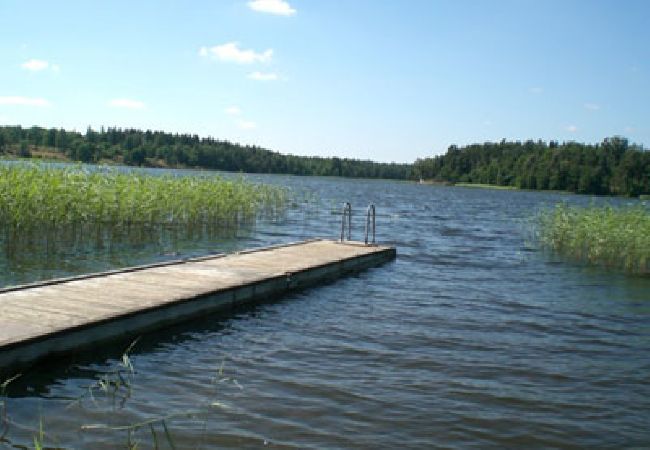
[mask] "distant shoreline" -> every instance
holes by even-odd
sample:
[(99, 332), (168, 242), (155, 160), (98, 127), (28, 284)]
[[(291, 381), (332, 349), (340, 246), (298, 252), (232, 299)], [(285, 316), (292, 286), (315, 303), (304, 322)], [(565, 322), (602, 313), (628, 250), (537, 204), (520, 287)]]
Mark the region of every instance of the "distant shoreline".
[(453, 185), (457, 187), (476, 188), (484, 189), (501, 190), (520, 190), (520, 188), (513, 186), (503, 186), (490, 184), (476, 183), (456, 183)]
[[(329, 177), (349, 179), (357, 179), (411, 183), (432, 186), (459, 187), (473, 189), (481, 189), (510, 191), (554, 193), (568, 195), (596, 195), (598, 194), (578, 194), (570, 191), (554, 190), (524, 189), (514, 186), (504, 186), (481, 183), (455, 182), (449, 181), (420, 179), (419, 181), (413, 180), (404, 180), (384, 178), (373, 178), (355, 177), (333, 176), (331, 175), (323, 177)], [(63, 154), (54, 152), (33, 150), (30, 157), (21, 157), (14, 154), (8, 154), (0, 155), (0, 160), (13, 161), (27, 161), (76, 164), (81, 162), (69, 158)], [(91, 163), (99, 165), (110, 166), (140, 167), (152, 169), (193, 170), (213, 170), (219, 172), (226, 172), (237, 173), (232, 171), (182, 165), (177, 164), (173, 166), (167, 165), (163, 162), (160, 164), (150, 164), (139, 166), (134, 166), (113, 160), (107, 159)], [(245, 172), (243, 173), (252, 174), (284, 175), (291, 176), (324, 176), (322, 175), (302, 175), (252, 172)], [(638, 198), (643, 201), (650, 201), (650, 195), (641, 194)], [(598, 195), (607, 197), (621, 197), (613, 195)]]
[(248, 146), (190, 134), (180, 135), (159, 131), (111, 128), (96, 131), (89, 128), (85, 133), (36, 127), (0, 126), (0, 155), (27, 158), (34, 157), (44, 160), (173, 169), (196, 169), (257, 174), (279, 174), (301, 176), (323, 176), (416, 182), (423, 184), (503, 190), (525, 190), (549, 192), (567, 192), (591, 195), (624, 196), (632, 198), (650, 194), (650, 152), (642, 146), (629, 143), (626, 138), (616, 136), (604, 139), (600, 144), (581, 144), (574, 142), (513, 141), (489, 142), (462, 147), (450, 146), (446, 154), (417, 160), (412, 163), (386, 163), (335, 157), (300, 156), (280, 153), (254, 146)]
[[(474, 189), (502, 190), (507, 191), (536, 192), (553, 193), (567, 195), (588, 195), (593, 196), (597, 194), (579, 194), (569, 191), (553, 190), (524, 189), (514, 186), (504, 186), (480, 183), (476, 183), (458, 182), (458, 183), (436, 180), (421, 180), (417, 182), (417, 184), (433, 186), (458, 187)], [(650, 196), (646, 195), (640, 195), (639, 200), (650, 200)], [(604, 197), (618, 197), (611, 195), (604, 195)]]

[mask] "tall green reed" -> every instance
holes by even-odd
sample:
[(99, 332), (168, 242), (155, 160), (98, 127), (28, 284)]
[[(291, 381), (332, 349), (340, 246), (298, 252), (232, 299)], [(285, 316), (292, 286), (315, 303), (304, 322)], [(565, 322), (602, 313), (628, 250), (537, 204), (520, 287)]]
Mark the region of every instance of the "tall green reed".
[(251, 219), (261, 210), (274, 211), (281, 208), (285, 200), (285, 191), (279, 188), (250, 183), (242, 179), (229, 180), (216, 176), (157, 176), (131, 172), (125, 173), (114, 170), (89, 170), (79, 166), (64, 168), (41, 165), (0, 165), (0, 224), (18, 229), (34, 227), (71, 225), (79, 223), (99, 223), (117, 226), (137, 224), (164, 224), (190, 226), (198, 224), (219, 224)]
[(543, 246), (567, 257), (592, 264), (621, 269), (631, 273), (642, 274), (650, 274), (650, 210), (642, 204), (636, 206), (618, 207), (607, 206), (573, 207), (560, 203), (555, 208), (542, 211), (538, 219), (538, 237)]
[(248, 182), (242, 178), (228, 179), (212, 174), (188, 176), (156, 175), (79, 166), (58, 167), (42, 164), (0, 165), (0, 239), (3, 243), (6, 257), (12, 259), (36, 249), (44, 250), (49, 254), (56, 254), (56, 248), (76, 249), (101, 248), (148, 243), (168, 243), (177, 240), (230, 235), (242, 226), (250, 226), (261, 216), (282, 216), (288, 193), (282, 188)]

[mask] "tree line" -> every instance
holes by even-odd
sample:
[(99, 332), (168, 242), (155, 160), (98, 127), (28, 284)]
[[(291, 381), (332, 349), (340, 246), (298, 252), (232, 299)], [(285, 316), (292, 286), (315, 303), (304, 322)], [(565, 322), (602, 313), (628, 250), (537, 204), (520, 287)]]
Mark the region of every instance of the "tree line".
[(267, 173), (414, 180), (424, 179), (454, 184), (458, 182), (489, 184), (539, 190), (559, 190), (587, 194), (635, 196), (650, 193), (650, 152), (622, 137), (605, 138), (600, 144), (585, 144), (574, 142), (513, 141), (489, 142), (458, 147), (452, 144), (444, 155), (416, 160), (413, 164), (377, 162), (335, 157), (315, 157), (287, 155), (254, 146), (242, 145), (209, 137), (201, 139), (198, 135), (168, 133), (160, 131), (112, 128), (94, 130), (89, 127), (85, 133), (52, 128), (9, 126), (0, 126), (0, 152), (24, 157), (50, 155), (88, 163), (113, 162), (126, 165), (160, 167), (188, 167), (254, 173)]
[(365, 160), (331, 157), (315, 157), (287, 155), (254, 146), (242, 145), (212, 138), (201, 138), (197, 135), (168, 133), (159, 131), (111, 128), (96, 130), (88, 128), (85, 134), (79, 132), (37, 127), (0, 126), (0, 153), (11, 153), (25, 158), (45, 152), (68, 159), (88, 163), (111, 162), (135, 166), (164, 167), (184, 167), (253, 173), (265, 173), (395, 179), (411, 179), (412, 164), (382, 163)]
[(418, 159), (413, 165), (413, 176), (423, 179), (453, 183), (460, 182), (488, 184), (538, 190), (558, 190), (584, 194), (633, 196), (650, 193), (650, 153), (641, 146), (629, 144), (627, 139), (620, 137), (605, 138), (600, 144), (585, 144), (574, 142), (559, 143), (555, 141), (545, 142), (539, 141), (511, 142), (504, 140), (498, 143), (475, 144), (462, 147), (450, 146), (446, 154), (430, 158)]

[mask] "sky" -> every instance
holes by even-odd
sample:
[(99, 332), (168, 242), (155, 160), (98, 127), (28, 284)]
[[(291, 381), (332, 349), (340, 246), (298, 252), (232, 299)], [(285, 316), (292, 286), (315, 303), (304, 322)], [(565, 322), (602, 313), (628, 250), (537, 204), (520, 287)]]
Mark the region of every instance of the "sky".
[(88, 126), (150, 129), (209, 136), (298, 155), (339, 156), (389, 162), (407, 162), (445, 152), (449, 145), (502, 140), (571, 140), (596, 143), (608, 136), (621, 135), (636, 143), (650, 146), (650, 34), (650, 0), (446, 0), (332, 0), (90, 1), (56, 1), (0, 0), (0, 124), (65, 128), (85, 131)]

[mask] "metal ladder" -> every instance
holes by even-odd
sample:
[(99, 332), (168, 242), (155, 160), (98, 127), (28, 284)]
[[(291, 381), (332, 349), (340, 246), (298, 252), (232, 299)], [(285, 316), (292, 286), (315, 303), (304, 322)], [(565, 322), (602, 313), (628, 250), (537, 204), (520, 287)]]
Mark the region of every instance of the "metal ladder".
[(350, 202), (345, 202), (343, 206), (342, 220), (341, 225), (340, 242), (344, 241), (345, 236), (346, 216), (347, 218), (347, 240), (351, 240), (351, 222), (352, 210)]
[(367, 208), (366, 216), (365, 237), (364, 243), (368, 246), (369, 231), (372, 230), (372, 239), (371, 244), (375, 244), (376, 219), (376, 209), (374, 204), (370, 203)]
[[(365, 231), (364, 244), (369, 245), (369, 234), (372, 232), (372, 238), (370, 242), (370, 245), (374, 245), (376, 241), (376, 209), (374, 204), (370, 203), (367, 208), (366, 212)], [(352, 210), (351, 202), (345, 202), (343, 206), (340, 237), (340, 242), (344, 242), (346, 240), (351, 241)], [(347, 224), (347, 234), (346, 231), (346, 222)]]

